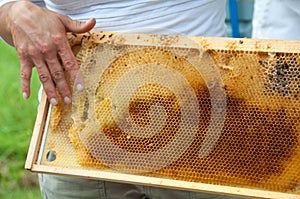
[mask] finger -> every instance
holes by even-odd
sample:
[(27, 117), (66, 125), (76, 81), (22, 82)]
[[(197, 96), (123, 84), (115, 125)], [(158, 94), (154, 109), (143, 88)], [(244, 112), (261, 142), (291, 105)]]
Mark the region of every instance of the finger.
[(52, 80), (49, 72), (46, 66), (46, 64), (42, 63), (38, 64), (35, 64), (39, 75), (39, 78), (42, 84), (50, 103), (55, 106), (56, 105), (58, 104), (58, 95), (57, 97), (55, 86)]
[(59, 16), (63, 24), (65, 25), (66, 29), (67, 32), (82, 33), (88, 32), (89, 31), (95, 26), (96, 22), (95, 18), (91, 18), (89, 21), (83, 22), (75, 20), (73, 20), (69, 17), (67, 16), (61, 15)]
[(57, 105), (58, 103), (58, 98), (55, 86), (50, 73), (47, 65), (44, 58), (45, 54), (49, 54), (49, 52), (51, 52), (56, 49), (55, 48), (47, 44), (40, 41), (37, 41), (33, 44), (28, 45), (27, 49), (28, 53), (37, 70), (39, 77), (50, 103), (53, 105)]
[(54, 81), (56, 86), (60, 93), (60, 94), (64, 100), (65, 103), (67, 104), (71, 103), (71, 93), (70, 89), (66, 80), (64, 71), (60, 63), (59, 62), (56, 54), (53, 54), (49, 56), (46, 56), (46, 62), (53, 81)]
[(32, 60), (36, 67), (39, 77), (40, 80), (42, 84), (50, 103), (53, 105), (57, 105), (58, 103), (58, 95), (57, 97), (55, 86), (53, 82), (50, 74), (46, 64), (45, 64), (44, 60), (41, 60), (41, 59), (34, 56), (34, 58), (32, 55)]
[(20, 76), (21, 80), (22, 94), (24, 99), (26, 99), (30, 97), (30, 81), (32, 74), (33, 63), (27, 58), (23, 58), (23, 57), (22, 53), (21, 56), (19, 53), (20, 63)]
[(58, 53), (66, 70), (69, 74), (71, 78), (71, 79), (76, 87), (77, 90), (79, 91), (83, 90), (84, 86), (84, 84), (83, 77), (78, 64), (77, 63), (76, 59), (67, 41), (63, 42), (58, 45)]

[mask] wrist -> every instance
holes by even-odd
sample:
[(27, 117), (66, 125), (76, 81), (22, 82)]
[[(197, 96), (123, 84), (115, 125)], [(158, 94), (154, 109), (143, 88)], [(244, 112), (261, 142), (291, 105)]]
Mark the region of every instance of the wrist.
[(9, 12), (11, 12), (11, 8), (16, 1), (6, 1), (6, 3), (0, 2), (3, 4), (1, 5), (0, 6), (0, 35), (2, 39), (6, 42), (11, 45), (13, 45), (13, 41), (10, 29), (8, 24), (7, 19)]

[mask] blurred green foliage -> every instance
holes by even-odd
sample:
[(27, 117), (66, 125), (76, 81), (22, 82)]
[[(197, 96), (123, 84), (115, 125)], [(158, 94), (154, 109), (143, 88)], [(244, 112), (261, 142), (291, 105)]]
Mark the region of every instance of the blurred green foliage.
[(0, 86), (0, 151), (0, 198), (41, 198), (38, 188), (36, 175), (29, 172), (24, 169), (24, 165), (28, 149), (35, 120), (38, 103), (37, 94), (40, 86), (36, 71), (34, 69), (31, 85), (32, 89), (30, 99), (24, 100), (22, 96), (20, 77), (20, 69), (18, 57), (15, 49), (0, 41)]

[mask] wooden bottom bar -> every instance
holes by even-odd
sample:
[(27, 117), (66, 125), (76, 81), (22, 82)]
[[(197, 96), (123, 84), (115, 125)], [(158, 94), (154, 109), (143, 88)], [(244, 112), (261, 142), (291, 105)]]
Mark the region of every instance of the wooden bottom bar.
[[(203, 192), (213, 194), (223, 194), (233, 196), (252, 198), (292, 199), (299, 199), (300, 197), (299, 195), (277, 192), (267, 191), (254, 189), (225, 186), (209, 184), (190, 182), (177, 180), (165, 179), (153, 177), (140, 176), (109, 171), (99, 170), (86, 170), (65, 168), (53, 166), (38, 165), (34, 164), (32, 167), (32, 171), (53, 174), (58, 174), (77, 177), (82, 177), (107, 181), (121, 182), (122, 183), (137, 184), (149, 186), (156, 186), (166, 188), (198, 192)], [(80, 172), (80, 176), (78, 175)]]

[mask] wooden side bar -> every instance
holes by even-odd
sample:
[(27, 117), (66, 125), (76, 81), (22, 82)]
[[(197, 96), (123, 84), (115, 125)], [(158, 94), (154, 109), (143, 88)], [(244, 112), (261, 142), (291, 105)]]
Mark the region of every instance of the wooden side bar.
[(40, 148), (41, 141), (44, 129), (44, 127), (47, 116), (49, 105), (46, 94), (45, 93), (43, 89), (42, 94), (40, 104), (39, 103), (36, 120), (33, 131), (32, 136), (30, 143), (29, 149), (27, 154), (27, 158), (25, 164), (25, 169), (29, 169), (28, 170), (32, 169), (32, 165), (36, 163), (38, 156)]

